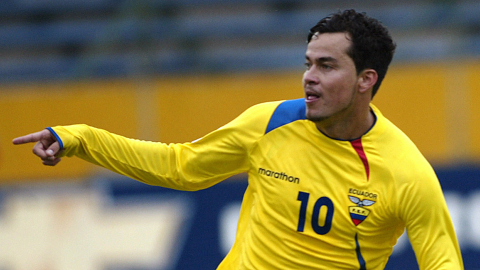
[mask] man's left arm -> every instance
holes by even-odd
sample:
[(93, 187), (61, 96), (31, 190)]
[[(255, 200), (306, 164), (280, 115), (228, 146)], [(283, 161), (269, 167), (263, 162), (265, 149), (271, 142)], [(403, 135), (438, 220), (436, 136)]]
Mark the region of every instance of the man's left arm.
[(401, 190), (401, 194), (399, 206), (401, 210), (401, 217), (404, 221), (406, 225), (408, 235), (416, 256), (420, 270), (460, 270), (464, 269), (461, 253), (453, 225), (441, 187), (435, 174), (431, 167), (426, 168), (421, 172), (417, 172), (414, 180), (404, 184)]

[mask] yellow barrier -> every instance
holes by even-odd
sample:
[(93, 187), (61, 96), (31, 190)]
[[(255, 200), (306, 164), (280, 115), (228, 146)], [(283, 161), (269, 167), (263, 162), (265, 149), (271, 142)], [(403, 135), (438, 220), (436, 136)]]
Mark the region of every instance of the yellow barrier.
[(468, 115), (467, 122), (469, 123), (467, 132), (469, 141), (467, 147), (470, 151), (471, 157), (475, 160), (480, 160), (480, 94), (480, 65), (478, 62), (474, 64), (473, 63), (469, 64), (466, 69), (468, 71), (467, 76), (467, 85), (468, 93), (466, 98), (469, 100), (467, 109), (469, 113)]
[(132, 86), (125, 82), (101, 82), (71, 83), (41, 83), (3, 86), (0, 92), (0, 121), (2, 125), (0, 132), (0, 178), (1, 182), (28, 181), (38, 179), (64, 177), (74, 178), (85, 176), (92, 172), (92, 166), (77, 159), (64, 159), (59, 166), (52, 168), (44, 166), (33, 156), (30, 149), (34, 145), (18, 146), (13, 146), (11, 140), (15, 137), (50, 126), (80, 123), (87, 123), (129, 136), (136, 136), (136, 108), (133, 101), (134, 93)]
[[(151, 79), (124, 79), (105, 81), (42, 83), (2, 85), (0, 95), (0, 120), (2, 124), (0, 131), (0, 183), (11, 183), (21, 181), (36, 181), (44, 179), (79, 179), (100, 171), (96, 167), (78, 159), (66, 159), (54, 168), (44, 166), (30, 153), (31, 146), (12, 146), (12, 138), (50, 126), (80, 123), (84, 123), (111, 131), (129, 137), (167, 142), (178, 142), (191, 141), (230, 121), (248, 107), (259, 102), (303, 97), (301, 82), (302, 71), (291, 72), (167, 77)], [(480, 102), (480, 80), (477, 75), (480, 70), (480, 64), (467, 62), (463, 63), (439, 63), (399, 65), (393, 65), (373, 102), (389, 118), (408, 134), (430, 161), (435, 164), (448, 164), (458, 162), (478, 162), (480, 158), (480, 146), (475, 139), (480, 137)]]

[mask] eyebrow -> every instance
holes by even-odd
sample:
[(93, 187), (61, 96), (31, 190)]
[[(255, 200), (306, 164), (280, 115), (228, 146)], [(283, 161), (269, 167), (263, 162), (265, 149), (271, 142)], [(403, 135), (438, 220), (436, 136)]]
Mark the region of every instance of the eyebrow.
[[(320, 57), (316, 59), (315, 58), (315, 62), (319, 63), (332, 62), (334, 63), (338, 62), (337, 59), (336, 59), (332, 57)], [(311, 61), (311, 59), (307, 56), (305, 56), (306, 60)]]

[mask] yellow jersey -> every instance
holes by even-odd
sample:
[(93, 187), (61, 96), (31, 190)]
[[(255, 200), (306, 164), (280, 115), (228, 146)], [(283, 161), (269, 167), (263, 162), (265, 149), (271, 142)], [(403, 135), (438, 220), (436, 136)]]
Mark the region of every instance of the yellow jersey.
[(248, 185), (242, 204), (235, 243), (219, 266), (218, 270), (262, 269), (363, 269), (384, 269), (396, 241), (406, 228), (420, 268), (431, 270), (447, 270), (463, 269), (461, 254), (441, 188), (433, 169), (409, 138), (381, 114), (375, 106), (370, 105), (376, 117), (375, 125), (360, 138), (350, 141), (338, 140), (322, 134), (311, 121), (305, 119), (305, 104), (303, 99), (258, 104), (251, 107), (231, 122), (194, 142), (179, 144), (168, 144), (130, 139), (85, 125), (61, 126), (50, 128), (61, 144), (67, 156), (76, 156), (147, 184), (182, 190), (197, 190), (207, 188), (233, 175), (244, 172), (248, 173)]

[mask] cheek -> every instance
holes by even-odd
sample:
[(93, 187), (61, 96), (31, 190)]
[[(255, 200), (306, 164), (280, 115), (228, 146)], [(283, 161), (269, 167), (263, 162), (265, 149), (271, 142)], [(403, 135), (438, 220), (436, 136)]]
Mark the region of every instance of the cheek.
[(332, 82), (335, 86), (340, 91), (344, 94), (350, 94), (356, 87), (357, 82), (356, 77), (352, 76), (349, 72), (348, 74), (343, 74), (343, 76), (339, 76), (335, 78), (334, 83), (332, 80)]
[(334, 82), (329, 83), (328, 88), (328, 95), (330, 99), (333, 103), (340, 104), (342, 104), (350, 101), (351, 100), (356, 88), (355, 86), (355, 82), (351, 80), (345, 80), (344, 76), (343, 79), (337, 80)]
[(348, 87), (349, 83), (345, 78), (345, 77), (339, 75), (333, 77), (325, 78), (321, 83), (326, 92), (333, 97), (338, 96), (342, 96), (345, 94), (345, 90), (350, 87)]

